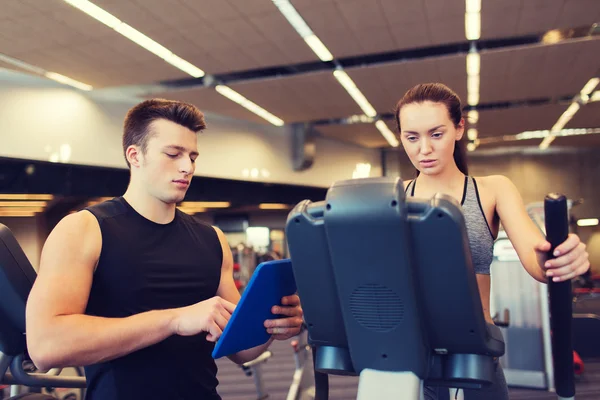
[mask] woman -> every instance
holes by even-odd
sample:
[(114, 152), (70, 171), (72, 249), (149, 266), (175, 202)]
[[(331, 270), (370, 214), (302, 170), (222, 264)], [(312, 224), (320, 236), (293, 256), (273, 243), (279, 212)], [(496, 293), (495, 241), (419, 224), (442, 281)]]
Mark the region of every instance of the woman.
[[(464, 133), (464, 123), (460, 99), (450, 88), (438, 83), (417, 85), (408, 91), (398, 103), (395, 116), (402, 143), (407, 155), (417, 170), (417, 178), (404, 182), (406, 195), (428, 199), (438, 192), (450, 195), (461, 204), (467, 228), (472, 256), (485, 317), (488, 322), (493, 322), (489, 313), (490, 291), (490, 267), (493, 257), (493, 245), (501, 223), (515, 249), (524, 268), (536, 280), (546, 283), (548, 278), (557, 281), (569, 280), (586, 272), (589, 268), (588, 255), (586, 248), (577, 235), (570, 234), (565, 242), (556, 248), (554, 260), (548, 260), (546, 255), (551, 246), (527, 214), (521, 197), (515, 186), (508, 178), (498, 175), (474, 178), (468, 175), (464, 145), (461, 141)], [(501, 367), (497, 365), (496, 382), (490, 388), (481, 390), (465, 390), (465, 400), (480, 399), (495, 400), (508, 399), (508, 391)], [(437, 388), (426, 388), (426, 399), (436, 399)]]

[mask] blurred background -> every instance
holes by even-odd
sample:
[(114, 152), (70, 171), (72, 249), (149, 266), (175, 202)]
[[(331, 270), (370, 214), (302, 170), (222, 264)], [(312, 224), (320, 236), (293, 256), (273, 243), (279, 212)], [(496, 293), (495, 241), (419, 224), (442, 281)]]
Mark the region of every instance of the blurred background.
[(600, 84), (600, 0), (145, 0), (0, 0), (0, 223), (10, 227), (36, 269), (45, 238), (60, 219), (87, 206), (125, 193), (129, 176), (121, 148), (122, 123), (128, 109), (143, 99), (158, 97), (192, 102), (205, 113), (208, 127), (198, 138), (200, 154), (193, 183), (180, 209), (224, 230), (234, 251), (240, 290), (259, 261), (288, 256), (284, 229), (288, 211), (301, 200), (322, 201), (331, 183), (344, 179), (383, 176), (414, 177), (414, 169), (401, 148), (392, 110), (407, 89), (421, 82), (443, 82), (460, 95), (467, 124), (470, 175), (504, 174), (514, 181), (528, 206), (541, 201), (548, 192), (562, 192), (575, 203), (571, 211), (571, 227), (588, 245), (593, 273), (600, 274)]

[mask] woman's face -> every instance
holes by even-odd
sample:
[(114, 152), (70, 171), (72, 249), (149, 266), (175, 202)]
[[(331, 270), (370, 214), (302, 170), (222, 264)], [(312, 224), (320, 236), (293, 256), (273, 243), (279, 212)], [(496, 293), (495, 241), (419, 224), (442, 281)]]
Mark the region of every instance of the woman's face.
[(455, 142), (461, 139), (464, 132), (464, 122), (462, 118), (457, 128), (450, 118), (449, 112), (445, 104), (426, 101), (422, 103), (413, 103), (405, 105), (399, 110), (399, 117), (401, 130), (400, 135), (403, 146), (412, 163), (421, 173), (429, 175), (436, 175), (445, 169), (447, 165), (455, 162), (453, 157)]

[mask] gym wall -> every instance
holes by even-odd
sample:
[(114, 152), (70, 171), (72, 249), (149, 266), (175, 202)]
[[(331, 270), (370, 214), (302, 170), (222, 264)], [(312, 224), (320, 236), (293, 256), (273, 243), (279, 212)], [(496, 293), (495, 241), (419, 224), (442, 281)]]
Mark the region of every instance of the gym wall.
[(10, 218), (6, 217), (0, 217), (0, 223), (6, 226), (12, 231), (27, 257), (36, 271), (38, 270), (42, 247), (46, 239), (47, 238), (42, 236), (43, 229), (40, 229), (43, 217)]
[[(62, 162), (96, 166), (126, 168), (121, 146), (122, 124), (126, 111), (140, 100), (100, 91), (88, 93), (68, 89), (52, 81), (0, 69), (0, 156), (24, 159)], [(241, 180), (251, 180), (322, 187), (328, 187), (333, 181), (351, 178), (357, 164), (367, 163), (371, 165), (371, 176), (381, 176), (380, 151), (322, 138), (316, 138), (316, 157), (311, 168), (301, 172), (293, 170), (291, 128), (282, 128), (249, 122), (242, 122), (206, 113), (208, 129), (199, 136), (200, 161), (197, 165), (196, 175)]]

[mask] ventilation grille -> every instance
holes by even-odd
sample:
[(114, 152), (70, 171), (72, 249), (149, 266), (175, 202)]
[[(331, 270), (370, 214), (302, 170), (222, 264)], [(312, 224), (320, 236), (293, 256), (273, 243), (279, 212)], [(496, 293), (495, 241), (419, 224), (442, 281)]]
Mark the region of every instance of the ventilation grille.
[(382, 333), (388, 332), (396, 328), (402, 321), (404, 317), (404, 305), (398, 295), (392, 290), (385, 286), (377, 284), (363, 285), (354, 290), (350, 299), (350, 308), (353, 316), (361, 325), (370, 330)]

